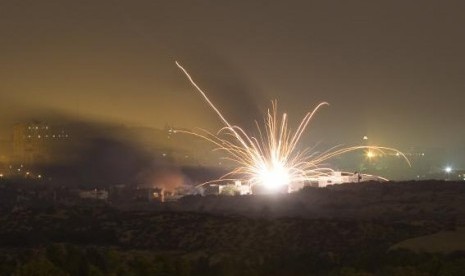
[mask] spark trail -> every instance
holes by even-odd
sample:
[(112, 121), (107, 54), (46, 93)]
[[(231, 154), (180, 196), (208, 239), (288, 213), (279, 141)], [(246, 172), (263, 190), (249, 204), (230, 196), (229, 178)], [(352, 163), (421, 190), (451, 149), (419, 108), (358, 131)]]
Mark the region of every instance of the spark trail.
[(235, 168), (219, 179), (213, 180), (202, 184), (221, 181), (232, 181), (239, 180), (252, 186), (261, 185), (271, 191), (277, 191), (292, 183), (304, 181), (327, 175), (334, 170), (324, 166), (325, 162), (336, 156), (358, 150), (368, 150), (382, 154), (393, 152), (403, 157), (410, 167), (410, 162), (403, 153), (394, 148), (375, 146), (333, 147), (321, 153), (316, 152), (311, 148), (298, 149), (299, 141), (319, 109), (330, 104), (324, 102), (320, 103), (311, 111), (306, 114), (294, 132), (288, 127), (288, 117), (286, 113), (279, 114), (276, 100), (272, 102), (272, 106), (267, 112), (262, 127), (256, 120), (257, 136), (253, 136), (249, 134), (239, 126), (231, 124), (211, 101), (206, 94), (196, 83), (184, 67), (176, 61), (176, 65), (184, 74), (210, 107), (217, 115), (224, 125), (216, 134), (203, 130), (196, 132), (181, 131), (200, 137), (214, 144), (217, 150), (223, 151), (226, 159), (230, 160), (236, 164)]

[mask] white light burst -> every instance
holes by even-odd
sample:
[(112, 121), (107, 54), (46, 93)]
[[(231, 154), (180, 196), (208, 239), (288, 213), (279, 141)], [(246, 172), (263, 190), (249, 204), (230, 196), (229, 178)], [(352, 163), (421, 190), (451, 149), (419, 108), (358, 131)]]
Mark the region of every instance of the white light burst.
[(295, 131), (291, 131), (288, 125), (288, 117), (286, 113), (278, 114), (277, 101), (272, 101), (272, 106), (267, 113), (262, 127), (256, 121), (257, 131), (257, 136), (250, 135), (239, 126), (230, 124), (220, 111), (210, 100), (205, 93), (194, 81), (190, 75), (177, 61), (176, 64), (217, 115), (224, 125), (216, 134), (203, 130), (199, 132), (186, 132), (205, 139), (216, 145), (216, 149), (225, 152), (225, 159), (231, 160), (236, 165), (234, 169), (219, 179), (210, 181), (203, 184), (221, 181), (235, 181), (239, 180), (252, 186), (259, 185), (270, 191), (281, 191), (288, 185), (295, 182), (301, 182), (330, 174), (334, 170), (324, 166), (325, 162), (334, 157), (345, 153), (357, 150), (368, 150), (373, 153), (383, 154), (388, 151), (401, 155), (410, 166), (409, 160), (403, 153), (393, 148), (374, 146), (334, 147), (321, 153), (314, 151), (310, 148), (298, 149), (298, 144), (303, 134), (314, 116), (321, 107), (329, 104), (325, 102), (320, 103), (310, 112), (305, 115)]

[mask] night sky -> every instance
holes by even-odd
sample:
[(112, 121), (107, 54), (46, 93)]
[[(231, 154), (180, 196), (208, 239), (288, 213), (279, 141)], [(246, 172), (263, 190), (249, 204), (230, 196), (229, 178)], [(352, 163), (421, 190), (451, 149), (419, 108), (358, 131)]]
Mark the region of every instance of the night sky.
[(272, 99), (278, 99), (282, 110), (288, 112), (291, 120), (295, 122), (320, 101), (329, 101), (331, 106), (322, 110), (310, 132), (315, 140), (352, 144), (367, 134), (373, 143), (404, 148), (411, 146), (462, 147), (465, 140), (465, 95), (465, 22), (463, 1), (167, 1), (62, 1), (7, 1), (0, 1), (0, 137), (5, 137), (7, 126), (22, 118), (28, 118), (42, 112), (75, 116), (86, 119), (116, 122), (137, 126), (162, 127), (167, 124), (183, 127), (217, 128), (220, 123), (174, 64), (175, 59), (180, 61), (233, 122), (247, 126), (264, 111)]

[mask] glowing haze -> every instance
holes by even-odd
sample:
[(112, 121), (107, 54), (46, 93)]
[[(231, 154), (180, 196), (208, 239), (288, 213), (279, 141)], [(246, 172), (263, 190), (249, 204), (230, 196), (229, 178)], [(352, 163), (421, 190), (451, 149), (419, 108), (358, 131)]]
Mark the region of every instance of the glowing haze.
[(298, 143), (317, 111), (328, 103), (324, 102), (320, 103), (311, 111), (306, 114), (294, 132), (288, 127), (288, 116), (284, 112), (281, 116), (278, 112), (277, 101), (273, 101), (271, 109), (268, 109), (263, 126), (256, 122), (257, 135), (253, 136), (249, 134), (239, 126), (230, 124), (220, 111), (211, 101), (206, 94), (194, 81), (186, 69), (176, 62), (177, 65), (208, 104), (216, 113), (224, 125), (215, 135), (203, 129), (201, 133), (187, 132), (207, 140), (217, 146), (217, 150), (223, 151), (226, 159), (233, 161), (237, 166), (231, 171), (219, 179), (210, 182), (240, 180), (252, 186), (259, 185), (264, 187), (270, 191), (282, 191), (289, 183), (306, 181), (321, 176), (328, 175), (333, 169), (324, 166), (325, 161), (334, 157), (351, 151), (365, 149), (371, 152), (381, 152), (390, 151), (402, 156), (409, 165), (409, 161), (403, 153), (393, 148), (374, 146), (334, 147), (322, 153), (314, 151), (310, 148), (298, 149)]

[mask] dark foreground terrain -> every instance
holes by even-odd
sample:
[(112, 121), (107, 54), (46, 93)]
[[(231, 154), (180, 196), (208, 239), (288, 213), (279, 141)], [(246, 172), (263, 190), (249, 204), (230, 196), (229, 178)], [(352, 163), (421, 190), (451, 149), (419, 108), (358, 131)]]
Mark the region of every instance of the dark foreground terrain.
[(464, 244), (465, 234), (462, 227), (465, 223), (465, 183), (439, 182), (401, 183), (374, 183), (350, 184), (324, 189), (308, 189), (295, 194), (271, 197), (267, 196), (225, 197), (187, 197), (178, 202), (135, 206), (119, 206), (108, 203), (84, 202), (73, 205), (35, 203), (11, 207), (5, 206), (0, 216), (0, 275), (465, 275), (465, 254), (459, 244)]

